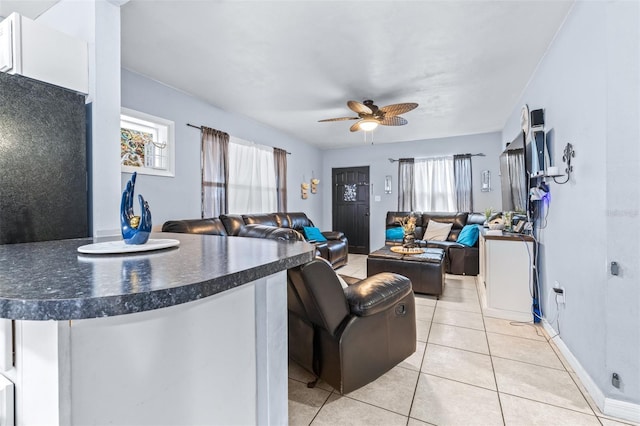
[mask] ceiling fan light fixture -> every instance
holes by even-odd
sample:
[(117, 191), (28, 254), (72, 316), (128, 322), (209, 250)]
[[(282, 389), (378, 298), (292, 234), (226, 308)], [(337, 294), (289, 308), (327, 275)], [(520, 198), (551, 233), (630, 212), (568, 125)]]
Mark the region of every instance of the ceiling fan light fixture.
[(379, 123), (377, 121), (369, 119), (365, 119), (360, 122), (359, 125), (360, 130), (362, 130), (366, 132), (368, 131), (372, 131), (377, 128)]

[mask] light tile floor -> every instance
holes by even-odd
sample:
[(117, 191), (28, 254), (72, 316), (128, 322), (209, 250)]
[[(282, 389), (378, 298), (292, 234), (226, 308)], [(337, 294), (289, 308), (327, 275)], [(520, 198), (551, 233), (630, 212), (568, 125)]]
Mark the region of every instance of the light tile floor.
[[(306, 387), (312, 376), (292, 361), (289, 366), (289, 424), (294, 425), (409, 425), (622, 425), (631, 424), (603, 415), (597, 408), (574, 373), (541, 327), (482, 316), (475, 278), (447, 275), (444, 292), (440, 300), (416, 294), (417, 352), (371, 384), (343, 396), (321, 380), (313, 390)], [(366, 277), (366, 255), (349, 255), (349, 264), (337, 271), (341, 274), (362, 278)]]

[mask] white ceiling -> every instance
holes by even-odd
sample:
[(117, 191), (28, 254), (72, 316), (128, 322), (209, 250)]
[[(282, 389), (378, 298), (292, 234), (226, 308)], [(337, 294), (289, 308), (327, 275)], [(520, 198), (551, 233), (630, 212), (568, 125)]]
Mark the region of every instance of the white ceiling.
[(6, 17), (13, 12), (17, 12), (24, 16), (34, 19), (54, 4), (61, 0), (0, 0), (0, 17)]
[[(245, 115), (320, 148), (352, 146), (364, 143), (362, 132), (348, 132), (353, 121), (317, 123), (321, 119), (356, 115), (346, 107), (347, 100), (373, 99), (378, 106), (404, 102), (418, 102), (419, 108), (402, 115), (410, 123), (399, 127), (378, 127), (373, 136), (375, 143), (407, 141), (496, 131), (501, 129), (533, 72), (572, 5), (572, 1), (517, 0), (507, 1), (470, 0), (428, 1), (304, 0), (292, 1), (132, 0), (122, 6), (122, 66), (191, 94), (224, 110)], [(49, 1), (0, 1), (0, 14), (5, 3), (53, 3)]]

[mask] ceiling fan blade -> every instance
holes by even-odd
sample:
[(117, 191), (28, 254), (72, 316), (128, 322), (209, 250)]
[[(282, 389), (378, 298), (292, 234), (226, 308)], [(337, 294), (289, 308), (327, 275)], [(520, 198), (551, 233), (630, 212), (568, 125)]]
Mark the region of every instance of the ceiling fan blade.
[(382, 120), (379, 121), (379, 124), (389, 126), (397, 126), (404, 125), (408, 123), (408, 121), (402, 117), (396, 116), (392, 116), (390, 117), (386, 117)]
[(351, 100), (347, 102), (348, 107), (353, 111), (360, 114), (371, 114), (373, 113), (372, 109), (362, 103), (355, 101)]
[(359, 126), (361, 122), (362, 121), (359, 121), (355, 123), (350, 127), (350, 130), (351, 132), (355, 132), (361, 130)]
[(332, 122), (337, 121), (356, 120), (360, 118), (358, 117), (342, 117), (338, 118), (334, 118), (328, 119), (318, 120), (318, 122)]
[(419, 105), (416, 103), (401, 103), (397, 104), (389, 105), (385, 106), (380, 109), (386, 116), (396, 116), (414, 109)]

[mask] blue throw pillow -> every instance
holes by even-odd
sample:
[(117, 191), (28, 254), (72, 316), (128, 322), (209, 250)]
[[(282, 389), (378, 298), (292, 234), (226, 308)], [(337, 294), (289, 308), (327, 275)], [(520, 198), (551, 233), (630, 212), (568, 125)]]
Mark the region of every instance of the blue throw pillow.
[(307, 240), (314, 240), (318, 242), (324, 242), (328, 240), (325, 237), (317, 227), (303, 227), (304, 233)]
[(474, 246), (478, 240), (479, 234), (479, 230), (478, 225), (466, 225), (460, 232), (457, 239), (457, 242), (463, 245), (468, 246)]
[(402, 240), (404, 236), (404, 231), (402, 227), (393, 227), (395, 228), (390, 228), (386, 230), (386, 240)]

